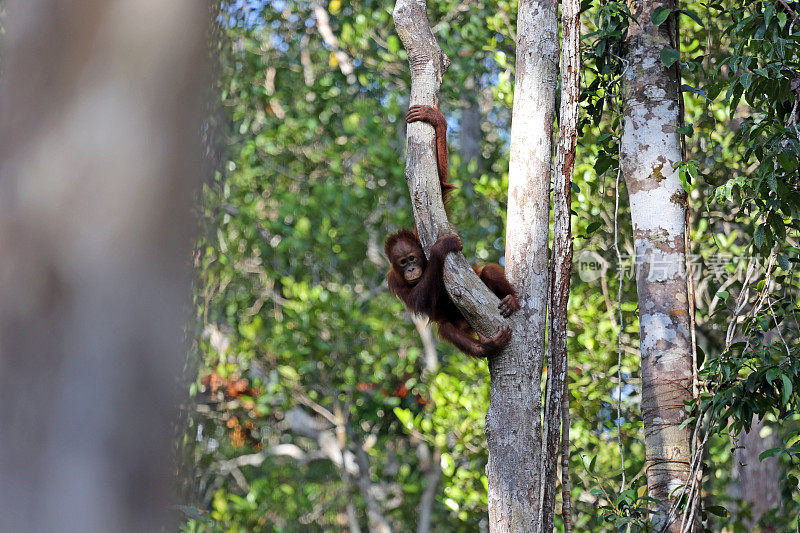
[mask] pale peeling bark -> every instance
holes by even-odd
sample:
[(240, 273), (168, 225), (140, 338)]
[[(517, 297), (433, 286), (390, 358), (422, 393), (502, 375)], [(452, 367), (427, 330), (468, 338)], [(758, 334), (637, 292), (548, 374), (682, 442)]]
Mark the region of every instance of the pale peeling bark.
[[(514, 271), (509, 275), (525, 308), (508, 319), (503, 319), (497, 311), (498, 298), (478, 279), (461, 253), (447, 254), (444, 277), (448, 293), (473, 327), (485, 335), (494, 335), (501, 324), (508, 323), (512, 329), (512, 339), (506, 348), (490, 360), (491, 384), (490, 405), (486, 428), (489, 451), (488, 475), (490, 530), (494, 532), (520, 532), (539, 531), (541, 423), (541, 393), (539, 383), (543, 361), (547, 284), (548, 195), (552, 120), (557, 56), (555, 2), (548, 1), (544, 10), (538, 5), (525, 4), (521, 11), (526, 37), (523, 47), (525, 58), (518, 65), (522, 65), (524, 94), (520, 101), (529, 101), (519, 111), (521, 128), (516, 134), (515, 192), (516, 202), (510, 218), (516, 225), (514, 244), (523, 248), (514, 251), (515, 260), (508, 264)], [(416, 224), (423, 247), (428, 252), (438, 236), (451, 231), (442, 203), (435, 158), (433, 128), (424, 123), (413, 123), (408, 126), (406, 173)], [(431, 32), (424, 0), (399, 0), (395, 6), (394, 17), (397, 31), (408, 53), (412, 80), (410, 105), (434, 105), (447, 61)], [(541, 62), (541, 25), (546, 23), (550, 55), (547, 61)], [(528, 131), (535, 126), (538, 133)]]
[[(676, 1), (636, 0), (631, 3), (636, 22), (631, 24), (627, 38), (628, 50), (623, 78), (623, 99), (624, 131), (621, 143), (621, 166), (629, 194), (637, 265), (637, 284), (639, 303), (642, 370), (642, 412), (645, 434), (647, 480), (649, 495), (663, 503), (652, 507), (654, 525), (662, 530), (672, 498), (679, 494), (678, 488), (687, 483), (689, 474), (691, 427), (679, 427), (687, 416), (683, 402), (692, 398), (692, 363), (688, 300), (685, 267), (685, 194), (673, 165), (681, 160), (681, 148), (677, 130), (679, 123), (678, 82), (675, 68), (667, 69), (660, 60), (661, 50), (671, 46), (667, 23), (656, 28), (650, 20), (655, 7), (676, 8)], [(680, 531), (680, 522), (675, 513), (666, 531)]]
[(185, 358), (183, 331), (190, 304), (191, 205), (201, 172), (201, 138), (206, 52), (204, 45), (207, 6), (194, 1), (9, 0), (7, 8), (0, 132), (0, 396), (0, 526), (4, 531), (133, 532), (162, 531), (169, 505), (176, 503), (170, 489), (174, 471), (170, 461), (180, 367)]
[(567, 383), (568, 362), (567, 339), (568, 318), (567, 313), (572, 262), (571, 213), (571, 189), (578, 134), (580, 83), (580, 0), (562, 0), (562, 30), (560, 118), (553, 193), (554, 213), (554, 237), (551, 276), (549, 354), (545, 416), (543, 463), (544, 480), (543, 519), (542, 524), (552, 523), (555, 504), (556, 484), (556, 468), (559, 456), (559, 442), (562, 461), (562, 514), (566, 531), (570, 531), (569, 466), (569, 407)]

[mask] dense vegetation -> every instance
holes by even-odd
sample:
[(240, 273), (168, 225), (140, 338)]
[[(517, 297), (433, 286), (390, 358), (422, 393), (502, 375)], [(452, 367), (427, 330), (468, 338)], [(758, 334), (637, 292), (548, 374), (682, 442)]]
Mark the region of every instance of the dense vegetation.
[[(422, 503), (431, 502), (434, 531), (474, 531), (486, 528), (486, 457), (483, 427), (488, 400), (487, 363), (470, 359), (432, 337), (424, 321), (415, 320), (385, 291), (383, 237), (400, 226), (413, 224), (403, 172), (404, 120), (409, 91), (407, 63), (386, 2), (332, 0), (326, 5), (289, 0), (222, 3), (211, 56), (218, 62), (218, 110), (209, 118), (209, 129), (220, 134), (209, 152), (217, 173), (205, 186), (198, 206), (204, 230), (195, 254), (196, 358), (199, 371), (191, 388), (196, 410), (182, 446), (195, 463), (186, 502), (211, 513), (184, 526), (186, 531), (339, 531), (348, 525), (348, 513), (363, 525), (387, 521), (399, 532), (416, 529)], [(700, 399), (690, 409), (704, 444), (703, 503), (709, 530), (752, 530), (747, 495), (737, 492), (737, 437), (759, 419), (759, 432), (778, 435), (774, 449), (761, 451), (766, 461), (780, 461), (780, 506), (760, 519), (780, 532), (795, 527), (800, 504), (797, 494), (798, 425), (796, 412), (800, 382), (797, 311), (798, 209), (800, 2), (747, 1), (735, 6), (690, 0), (680, 15), (680, 51), (665, 49), (661, 59), (667, 67), (679, 60), (684, 84), (686, 160), (681, 169), (689, 204), (696, 301)], [(574, 531), (615, 531), (626, 526), (646, 527), (639, 375), (637, 302), (631, 259), (633, 251), (624, 181), (618, 178), (618, 144), (621, 133), (619, 81), (622, 39), (631, 18), (624, 3), (613, 0), (584, 0), (582, 128), (573, 187), (575, 260), (570, 306), (571, 473)], [(464, 255), (472, 262), (502, 262), (511, 100), (513, 92), (516, 3), (501, 1), (462, 2), (428, 1), (429, 17), (442, 48), (453, 62), (443, 79), (441, 108), (449, 121), (452, 182), (461, 187), (453, 195), (451, 219), (464, 241)]]

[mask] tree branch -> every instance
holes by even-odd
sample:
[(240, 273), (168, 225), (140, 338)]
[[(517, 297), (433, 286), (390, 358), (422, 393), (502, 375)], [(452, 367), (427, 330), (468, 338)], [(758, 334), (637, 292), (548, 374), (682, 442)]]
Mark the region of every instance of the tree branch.
[(355, 83), (354, 69), (353, 64), (349, 56), (340, 48), (338, 39), (331, 28), (327, 9), (319, 4), (314, 7), (314, 13), (317, 19), (317, 27), (323, 40), (331, 49), (336, 59), (342, 74), (346, 76), (349, 83)]
[(442, 475), (440, 463), (441, 457), (441, 452), (435, 446), (431, 446), (433, 454), (426, 443), (419, 443), (417, 454), (420, 459), (420, 463), (425, 473), (425, 487), (422, 496), (420, 500), (418, 517), (417, 533), (430, 533), (433, 508), (438, 488)]
[[(452, 233), (442, 201), (437, 171), (434, 143), (434, 129), (428, 124), (418, 122), (407, 125), (407, 143), (406, 178), (409, 189), (416, 225), (421, 243), (427, 255), (439, 235)], [(408, 55), (411, 77), (410, 105), (427, 105), (432, 106), (436, 104), (443, 73), (449, 65), (449, 61), (440, 48), (431, 30), (424, 0), (398, 0), (393, 13), (396, 29)], [(497, 310), (499, 300), (480, 280), (461, 253), (451, 253), (446, 258), (444, 276), (445, 286), (450, 297), (468, 321), (476, 330), (485, 335), (493, 335), (505, 321)]]

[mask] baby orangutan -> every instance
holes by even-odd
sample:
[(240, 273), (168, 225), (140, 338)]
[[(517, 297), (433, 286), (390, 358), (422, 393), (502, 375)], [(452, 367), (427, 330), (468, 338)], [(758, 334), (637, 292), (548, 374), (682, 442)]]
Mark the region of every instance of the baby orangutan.
[[(430, 260), (426, 259), (417, 235), (404, 228), (386, 239), (385, 251), (392, 265), (387, 275), (387, 280), (390, 291), (403, 301), (407, 308), (414, 313), (424, 314), (438, 324), (439, 335), (465, 353), (477, 357), (486, 357), (495, 353), (504, 347), (511, 338), (511, 330), (504, 324), (493, 337), (486, 337), (474, 331), (446, 292), (443, 281), (444, 258), (448, 252), (463, 250), (459, 236), (451, 234), (440, 237), (431, 249)], [(496, 264), (490, 264), (482, 269), (474, 269), (481, 279), (501, 300), (498, 307), (503, 317), (508, 317), (520, 308), (513, 289), (505, 277), (502, 267)]]
[[(409, 230), (403, 229), (388, 237), (385, 244), (385, 252), (392, 265), (387, 275), (387, 280), (390, 291), (402, 300), (408, 309), (415, 313), (424, 314), (437, 323), (440, 336), (467, 354), (477, 357), (486, 357), (497, 352), (507, 344), (511, 336), (511, 331), (508, 326), (503, 325), (493, 337), (486, 337), (474, 331), (446, 292), (443, 281), (444, 259), (447, 253), (462, 250), (462, 243), (459, 237), (453, 234), (441, 236), (432, 247), (429, 261), (425, 256), (417, 235)], [(447, 124), (444, 115), (434, 106), (411, 106), (406, 117), (407, 122), (424, 122), (434, 126), (437, 167), (443, 202), (455, 187), (449, 183), (448, 157), (446, 141)], [(490, 264), (482, 269), (474, 269), (486, 286), (501, 299), (498, 307), (503, 317), (508, 317), (520, 308), (514, 290), (506, 279), (503, 268), (496, 264)]]

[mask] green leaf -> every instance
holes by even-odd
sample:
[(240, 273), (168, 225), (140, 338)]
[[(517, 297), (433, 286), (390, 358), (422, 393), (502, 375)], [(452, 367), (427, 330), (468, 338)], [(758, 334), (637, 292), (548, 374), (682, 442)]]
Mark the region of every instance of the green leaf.
[(770, 173), (767, 177), (767, 181), (768, 185), (772, 191), (777, 192), (778, 186), (777, 178), (774, 173)]
[(779, 373), (778, 369), (774, 367), (769, 369), (766, 373), (766, 381), (771, 383), (773, 381), (778, 377)]
[(766, 24), (762, 24), (757, 30), (754, 35), (753, 38), (756, 40), (762, 40), (764, 37), (766, 33), (767, 28)]
[(393, 410), (398, 419), (405, 428), (409, 430), (413, 429), (413, 416), (410, 410), (406, 409), (402, 409), (396, 406)]
[(681, 89), (683, 91), (687, 91), (696, 94), (705, 98), (708, 99), (707, 93), (701, 89), (696, 88), (687, 84), (682, 84)]
[(605, 55), (606, 45), (606, 41), (601, 39), (595, 47), (594, 52), (595, 52), (595, 56), (599, 57), (603, 57)]
[(767, 4), (764, 11), (765, 26), (768, 27), (774, 14), (775, 9), (773, 5), (771, 4)]
[(695, 188), (694, 184), (696, 171), (693, 160), (685, 163), (679, 162), (677, 165), (679, 172), (679, 177), (682, 187), (687, 193), (691, 193)]
[(742, 74), (739, 80), (741, 84), (745, 89), (746, 91), (751, 86), (753, 77), (753, 74), (749, 72), (745, 72), (747, 73)]
[(784, 386), (782, 392), (782, 400), (784, 405), (788, 405), (792, 392), (792, 384), (790, 379), (784, 373), (781, 377)]
[(451, 475), (455, 470), (455, 462), (451, 454), (447, 453), (442, 453), (440, 463), (441, 463), (441, 467), (443, 471), (446, 475)]
[(595, 232), (601, 227), (602, 223), (602, 221), (594, 221), (589, 224), (586, 231), (587, 235), (591, 234)]
[(601, 153), (598, 157), (597, 161), (595, 165), (595, 170), (598, 176), (605, 172), (615, 162), (614, 159), (603, 153)]
[(782, 452), (782, 448), (772, 448), (763, 452), (759, 455), (759, 460), (761, 461), (767, 458), (775, 456)]
[(693, 20), (701, 27), (705, 27), (698, 15), (686, 9), (680, 9), (679, 12), (689, 17)]
[(675, 62), (679, 60), (680, 54), (677, 50), (673, 48), (668, 47), (661, 50), (660, 56), (662, 63), (668, 68), (675, 64)]
[(721, 506), (709, 506), (704, 508), (706, 512), (707, 512), (720, 517), (726, 517), (730, 515), (727, 509)]
[(773, 232), (778, 239), (783, 239), (786, 232), (785, 225), (781, 217), (774, 213), (769, 216), (769, 223), (773, 230)]
[(760, 225), (756, 227), (753, 238), (754, 245), (756, 249), (761, 249), (764, 243), (764, 225)]
[(396, 54), (400, 49), (400, 41), (398, 37), (394, 35), (390, 35), (387, 39), (387, 47), (391, 53)]
[(729, 108), (732, 117), (733, 117), (738, 107), (744, 89), (741, 84), (732, 85), (732, 96), (729, 100)]
[(655, 26), (659, 26), (665, 22), (671, 13), (671, 9), (663, 7), (657, 7), (652, 13), (651, 20)]

